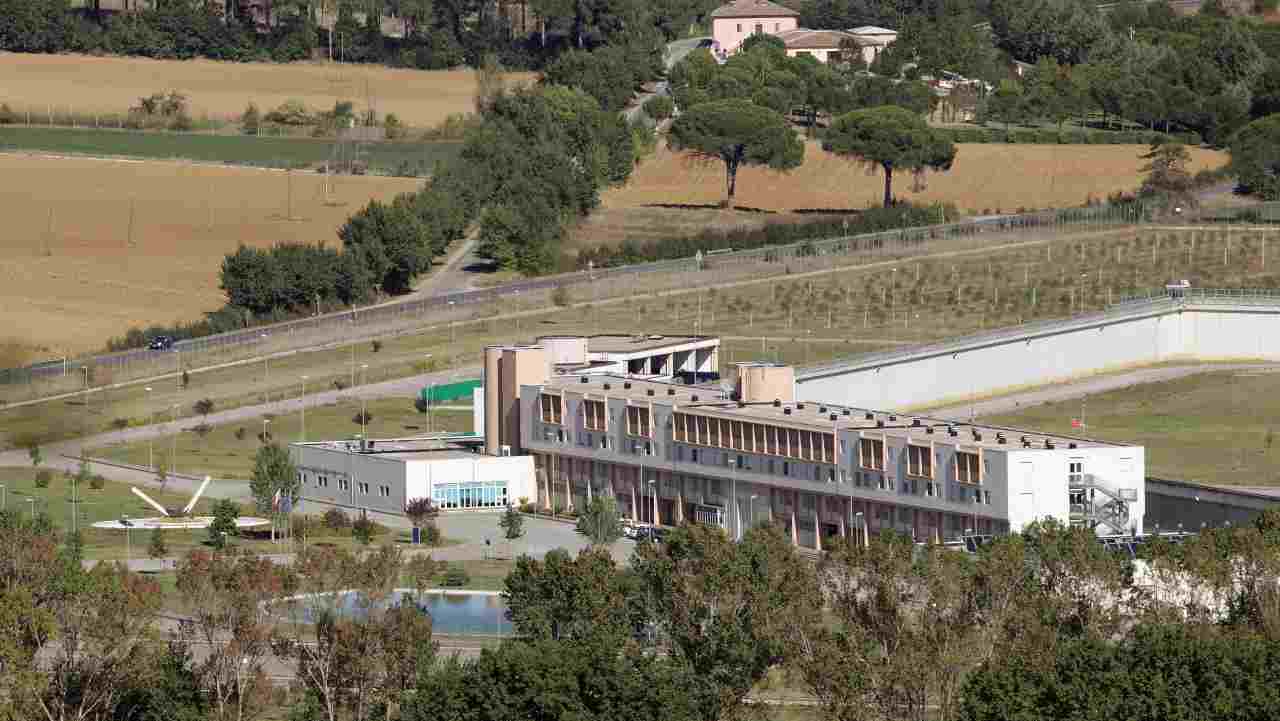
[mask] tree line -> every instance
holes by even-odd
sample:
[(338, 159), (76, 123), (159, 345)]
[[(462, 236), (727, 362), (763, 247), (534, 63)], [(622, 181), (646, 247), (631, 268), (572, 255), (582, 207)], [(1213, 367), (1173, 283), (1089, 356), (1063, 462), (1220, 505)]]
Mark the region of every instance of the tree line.
[[(240, 551), (193, 551), (177, 565), (175, 600), (188, 620), (162, 635), (155, 626), (163, 597), (154, 581), (112, 563), (82, 566), (82, 540), (57, 533), (47, 517), (0, 511), (0, 544), (11, 550), (0, 563), (0, 719), (250, 719), (282, 706), (295, 721), (389, 719), (404, 721), (495, 721), (522, 718), (717, 720), (757, 716), (753, 696), (768, 678), (812, 697), (822, 718), (957, 721), (1135, 719), (1266, 719), (1280, 714), (1273, 681), (1280, 665), (1280, 514), (1270, 510), (1246, 527), (1203, 530), (1197, 537), (1146, 543), (1136, 558), (1103, 546), (1090, 530), (1047, 522), (983, 543), (973, 555), (888, 532), (827, 539), (818, 559), (799, 555), (786, 528), (762, 522), (735, 543), (719, 528), (686, 524), (658, 543), (640, 542), (628, 564), (615, 562), (606, 545), (617, 533), (590, 533), (594, 545), (575, 556), (555, 549), (541, 559), (521, 556), (504, 583), (507, 615), (516, 635), (466, 661), (439, 656), (430, 617), (401, 594), (429, 589), (441, 568), (427, 556), (410, 557), (392, 543), (360, 554), (324, 545), (300, 548), (288, 567)], [(296, 679), (287, 699), (266, 677), (267, 663), (282, 663)], [(335, 591), (348, 591), (347, 603), (333, 603)]]
[[(1280, 109), (1275, 100), (1280, 82), (1280, 31), (1244, 17), (1274, 7), (1274, 1), (1208, 0), (1196, 16), (1180, 16), (1166, 2), (1118, 4), (1105, 14), (1086, 0), (962, 0), (944, 3), (921, 0), (818, 0), (805, 6), (800, 20), (812, 28), (846, 28), (869, 23), (897, 29), (899, 36), (871, 65), (872, 72), (891, 78), (943, 77), (947, 71), (987, 83), (993, 94), (977, 85), (977, 97), (960, 97), (987, 118), (1001, 123), (1048, 121), (1057, 123), (1098, 113), (1151, 129), (1196, 133), (1208, 143), (1221, 145), (1244, 124)], [(1024, 63), (1019, 72), (1011, 72), (1017, 62)]]
[[(278, 0), (255, 7), (247, 0), (167, 0), (163, 2), (139, 2), (129, 12), (108, 12), (99, 0), (72, 5), (71, 0), (0, 0), (0, 50), (19, 52), (95, 52), (161, 58), (288, 62), (324, 55), (343, 62), (376, 63), (416, 69), (440, 69), (465, 65), (477, 66), (486, 55), (496, 55), (506, 67), (538, 69), (570, 48), (589, 49), (604, 45), (646, 42), (660, 54), (663, 41), (686, 35), (691, 25), (719, 3), (713, 1), (664, 0), (655, 4), (631, 0), (609, 3), (570, 3), (563, 0), (505, 0), (496, 4), (474, 0)], [(383, 18), (399, 21), (399, 36), (384, 34)]]

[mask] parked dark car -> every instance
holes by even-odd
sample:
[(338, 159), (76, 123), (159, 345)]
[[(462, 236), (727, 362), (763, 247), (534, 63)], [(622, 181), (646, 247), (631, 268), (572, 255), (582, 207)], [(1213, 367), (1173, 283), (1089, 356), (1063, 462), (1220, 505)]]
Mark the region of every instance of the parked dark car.
[(162, 335), (153, 337), (148, 344), (148, 349), (151, 350), (160, 351), (171, 350), (174, 346), (175, 340), (171, 337)]

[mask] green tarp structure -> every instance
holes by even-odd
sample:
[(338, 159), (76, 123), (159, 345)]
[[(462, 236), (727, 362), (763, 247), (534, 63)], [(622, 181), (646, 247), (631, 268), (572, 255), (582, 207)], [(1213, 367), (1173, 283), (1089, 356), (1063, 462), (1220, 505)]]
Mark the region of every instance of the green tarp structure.
[(481, 379), (474, 379), (441, 384), (421, 388), (420, 396), (423, 401), (430, 404), (436, 404), (463, 399), (471, 400), (474, 389), (481, 387)]

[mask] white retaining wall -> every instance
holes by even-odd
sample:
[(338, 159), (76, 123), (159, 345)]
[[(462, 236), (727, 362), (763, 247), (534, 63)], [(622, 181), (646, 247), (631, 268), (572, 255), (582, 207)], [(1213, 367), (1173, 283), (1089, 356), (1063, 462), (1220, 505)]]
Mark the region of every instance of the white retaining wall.
[(1064, 381), (1111, 370), (1177, 360), (1280, 359), (1280, 297), (1230, 295), (1201, 290), (1186, 298), (1164, 298), (1120, 304), (1102, 313), (999, 330), (942, 343), (881, 353), (797, 371), (796, 399), (863, 407), (907, 410)]

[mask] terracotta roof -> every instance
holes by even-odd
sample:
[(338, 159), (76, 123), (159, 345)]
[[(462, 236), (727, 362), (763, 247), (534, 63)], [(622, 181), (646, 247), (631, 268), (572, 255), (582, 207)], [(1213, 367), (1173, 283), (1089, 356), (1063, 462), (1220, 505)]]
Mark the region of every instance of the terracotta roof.
[(721, 6), (711, 13), (711, 18), (745, 18), (768, 17), (799, 17), (798, 12), (784, 6), (765, 0), (734, 0), (734, 1)]
[(786, 47), (790, 49), (839, 49), (843, 41), (856, 41), (855, 37), (851, 34), (836, 30), (815, 30), (800, 28), (779, 33), (775, 35), (784, 42)]

